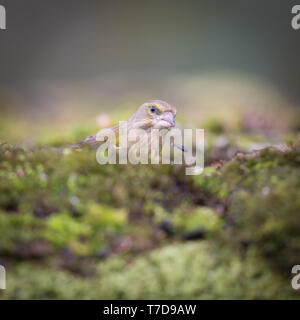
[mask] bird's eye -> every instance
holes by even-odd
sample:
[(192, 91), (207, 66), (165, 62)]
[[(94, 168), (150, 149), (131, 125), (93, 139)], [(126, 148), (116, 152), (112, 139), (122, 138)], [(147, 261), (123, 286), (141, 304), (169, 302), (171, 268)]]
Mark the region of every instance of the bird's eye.
[(150, 110), (153, 114), (156, 110), (156, 107), (155, 106), (151, 106), (150, 109)]

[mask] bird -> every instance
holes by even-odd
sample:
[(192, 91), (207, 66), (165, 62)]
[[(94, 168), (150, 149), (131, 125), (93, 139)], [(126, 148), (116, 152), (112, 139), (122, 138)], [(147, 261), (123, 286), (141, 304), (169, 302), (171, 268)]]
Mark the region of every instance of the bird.
[[(159, 151), (161, 151), (165, 136), (169, 130), (175, 127), (175, 119), (177, 111), (173, 105), (161, 100), (149, 100), (138, 107), (137, 111), (126, 121), (122, 122), (122, 126), (126, 127), (128, 133), (133, 129), (142, 129), (146, 132), (146, 136), (150, 151), (152, 143), (151, 138), (151, 130), (156, 129), (160, 136), (159, 147)], [(97, 134), (91, 135), (72, 146), (74, 148), (80, 148), (87, 146), (94, 148), (98, 148), (102, 144), (107, 141), (108, 137), (106, 135), (108, 131), (106, 130), (112, 130), (116, 136), (116, 144), (117, 148), (122, 136), (121, 137), (122, 129), (120, 124), (113, 127), (100, 130)], [(173, 145), (184, 152), (185, 150), (183, 146), (175, 144)], [(127, 144), (127, 149), (132, 146), (133, 142)], [(102, 140), (98, 138), (102, 136)]]

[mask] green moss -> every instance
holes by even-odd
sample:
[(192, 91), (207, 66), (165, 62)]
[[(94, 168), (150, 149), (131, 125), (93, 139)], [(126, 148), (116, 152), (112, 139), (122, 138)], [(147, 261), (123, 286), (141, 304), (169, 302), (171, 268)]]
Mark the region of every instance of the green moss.
[(231, 190), (230, 205), (228, 212), (228, 226), (221, 234), (233, 245), (251, 245), (257, 247), (261, 254), (274, 268), (289, 272), (292, 266), (298, 263), (298, 254), (300, 247), (299, 221), (300, 203), (300, 151), (297, 147), (284, 152), (273, 149), (267, 149), (249, 156), (239, 156), (227, 164), (222, 171), (222, 178), (227, 184), (229, 190)]
[(89, 225), (81, 223), (82, 222), (73, 218), (69, 213), (66, 212), (62, 213), (53, 215), (47, 219), (46, 224), (46, 228), (44, 237), (52, 243), (60, 247), (64, 247), (81, 237), (89, 236), (91, 231)]
[(16, 247), (16, 244), (22, 242), (29, 242), (39, 237), (41, 228), (41, 222), (33, 217), (31, 214), (14, 214), (12, 213), (8, 215), (1, 211), (0, 212), (0, 249), (2, 252), (13, 253)]
[(191, 231), (197, 229), (201, 229), (210, 232), (214, 232), (218, 231), (222, 228), (223, 224), (223, 219), (219, 216), (212, 209), (205, 207), (199, 207), (194, 210), (184, 215), (178, 213), (175, 220), (175, 225), (181, 227), (182, 225), (184, 231)]
[(237, 257), (232, 251), (207, 243), (192, 243), (169, 246), (155, 251), (146, 257), (138, 258), (127, 267), (121, 258), (113, 258), (99, 265), (99, 275), (95, 278), (79, 278), (61, 271), (57, 271), (46, 267), (35, 267), (25, 264), (21, 264), (14, 269), (7, 268), (7, 290), (0, 293), (2, 299), (287, 299), (298, 298), (290, 286), (290, 281), (275, 274), (265, 266), (254, 251), (250, 251), (242, 258)]
[[(297, 261), (300, 248), (299, 223), (298, 214), (300, 210), (300, 149), (296, 146), (284, 152), (272, 148), (246, 155), (241, 154), (226, 163), (221, 163), (215, 167), (207, 167), (201, 176), (185, 176), (183, 166), (121, 166), (101, 166), (96, 162), (94, 151), (84, 150), (55, 149), (49, 147), (26, 150), (3, 144), (0, 148), (0, 255), (9, 261), (10, 286), (3, 297), (8, 298), (167, 298), (293, 298), (288, 279), (283, 278)], [(71, 249), (71, 257), (76, 263), (82, 259), (94, 265), (100, 250), (106, 250), (113, 257), (99, 264), (99, 274), (91, 279), (82, 278), (55, 269), (59, 265), (63, 269), (69, 269), (60, 251), (64, 248)], [(205, 229), (210, 236), (204, 244), (178, 244), (181, 234), (195, 229)], [(168, 238), (157, 226), (165, 219), (170, 220), (174, 227), (174, 237)], [(52, 250), (44, 250), (43, 254), (32, 252), (40, 242), (46, 243)], [(173, 242), (177, 244), (156, 250), (146, 257), (136, 257), (144, 252)], [(44, 258), (33, 264), (32, 257)], [(129, 266), (125, 259), (134, 260)], [(137, 241), (140, 248), (134, 247)]]

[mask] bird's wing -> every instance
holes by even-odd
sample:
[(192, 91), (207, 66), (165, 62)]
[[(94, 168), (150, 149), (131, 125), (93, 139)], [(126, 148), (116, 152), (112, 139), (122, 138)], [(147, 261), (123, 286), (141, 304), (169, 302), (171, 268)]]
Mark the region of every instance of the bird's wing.
[[(69, 146), (73, 149), (77, 149), (82, 148), (88, 146), (88, 147), (92, 147), (93, 149), (97, 149), (100, 145), (106, 142), (108, 138), (105, 134), (105, 130), (108, 130), (106, 129), (101, 129), (97, 134), (91, 135), (84, 139), (79, 141), (75, 144), (71, 146)], [(108, 128), (114, 131), (116, 135), (116, 140), (118, 144), (119, 136), (119, 127), (118, 125), (111, 128)], [(102, 131), (103, 133), (103, 141), (99, 141), (97, 140), (97, 136), (101, 135)]]

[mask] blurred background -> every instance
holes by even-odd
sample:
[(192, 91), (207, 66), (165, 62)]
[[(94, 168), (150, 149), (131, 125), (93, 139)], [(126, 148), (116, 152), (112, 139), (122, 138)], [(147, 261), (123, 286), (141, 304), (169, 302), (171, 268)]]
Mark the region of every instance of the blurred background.
[[(0, 89), (1, 99), (1, 110), (10, 112), (15, 111), (19, 118), (31, 122), (51, 121), (51, 125), (62, 122), (63, 130), (73, 121), (90, 120), (103, 111), (125, 110), (122, 119), (144, 101), (153, 98), (165, 99), (177, 107), (181, 116), (194, 121), (196, 111), (198, 123), (210, 111), (220, 107), (231, 118), (231, 109), (255, 107), (261, 110), (281, 106), (288, 112), (290, 107), (297, 107), (299, 98), (299, 34), (291, 28), (291, 11), (294, 1), (227, 1), (226, 6), (216, 1), (147, 1), (91, 1), (87, 4), (80, 0), (44, 1), (1, 1), (7, 12), (7, 31), (0, 33), (1, 49), (0, 53), (1, 69)], [(30, 138), (36, 134), (28, 132)], [(5, 138), (4, 132), (0, 137)]]
[[(300, 84), (300, 32), (291, 28), (293, 1), (285, 0), (243, 1), (227, 0), (226, 4), (216, 0), (161, 1), (33, 0), (0, 0), (7, 10), (7, 30), (0, 32), (0, 140), (1, 147), (0, 186), (0, 262), (8, 267), (8, 289), (2, 294), (3, 298), (207, 298), (295, 298), (287, 277), (291, 263), (296, 263), (300, 246), (297, 214), (300, 205), (297, 201), (299, 160), (298, 150), (292, 146), (299, 140)], [(49, 147), (70, 144), (130, 116), (140, 104), (149, 99), (161, 99), (177, 106), (177, 126), (205, 128), (207, 170), (202, 177), (183, 177), (182, 168), (100, 168), (95, 162), (95, 155), (90, 152), (59, 155)], [(268, 146), (277, 148), (252, 160), (234, 157), (241, 152), (251, 154)], [(288, 243), (293, 240), (294, 246), (287, 251)], [(223, 169), (223, 160), (230, 161)], [(244, 212), (245, 221), (238, 218)], [(239, 181), (241, 190), (234, 187)], [(216, 244), (211, 238), (222, 241)]]

